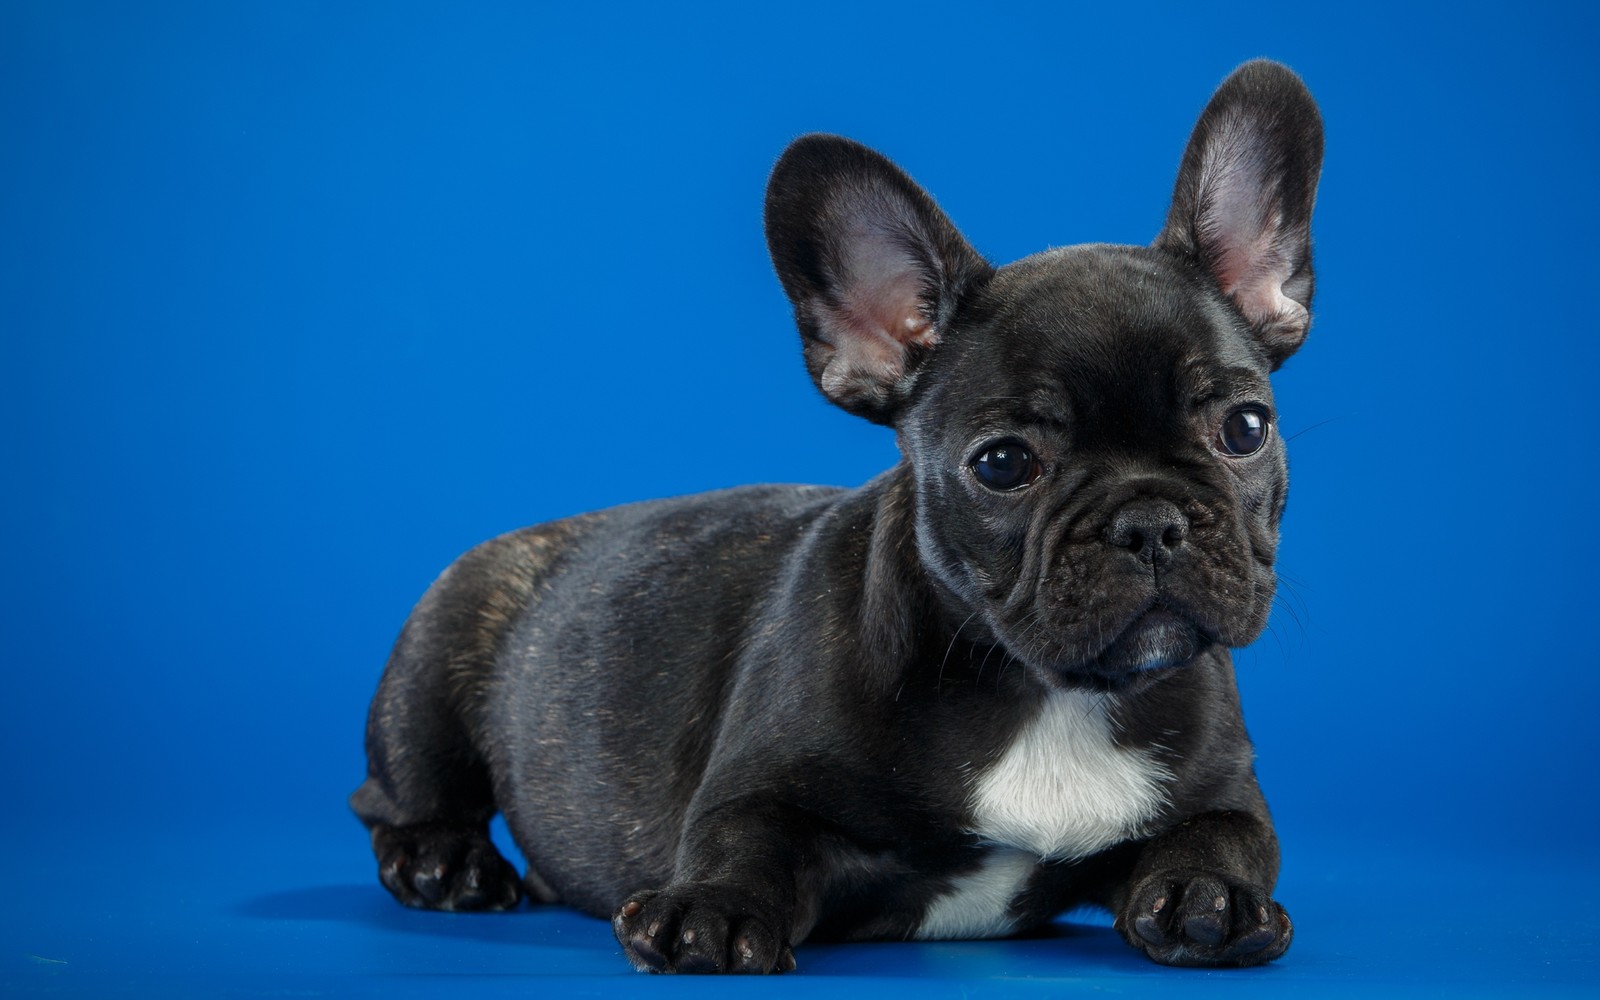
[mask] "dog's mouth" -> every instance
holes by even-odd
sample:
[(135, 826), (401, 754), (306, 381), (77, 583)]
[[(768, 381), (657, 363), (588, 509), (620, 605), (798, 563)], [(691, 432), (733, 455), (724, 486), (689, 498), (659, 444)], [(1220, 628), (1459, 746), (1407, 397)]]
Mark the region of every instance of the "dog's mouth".
[(1155, 597), (1130, 617), (1124, 627), (1098, 651), (1084, 650), (1088, 655), (1074, 663), (1058, 665), (1054, 671), (1064, 679), (1071, 678), (1119, 687), (1151, 677), (1162, 671), (1181, 667), (1220, 640), (1175, 602)]
[(1166, 604), (1155, 603), (1141, 613), (1095, 657), (1089, 666), (1092, 672), (1103, 675), (1116, 675), (1154, 671), (1187, 663), (1209, 642), (1194, 622)]

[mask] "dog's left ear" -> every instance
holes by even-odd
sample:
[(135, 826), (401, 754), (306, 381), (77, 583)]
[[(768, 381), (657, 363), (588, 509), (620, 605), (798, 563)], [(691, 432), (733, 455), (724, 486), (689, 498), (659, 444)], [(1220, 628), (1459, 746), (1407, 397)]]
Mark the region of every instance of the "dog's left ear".
[(1166, 224), (1154, 245), (1200, 262), (1240, 312), (1276, 370), (1301, 344), (1309, 329), (1313, 278), (1310, 225), (1323, 154), (1323, 129), (1317, 106), (1300, 78), (1281, 64), (1261, 59), (1241, 66), (1222, 83), (1199, 119), (1183, 158)]

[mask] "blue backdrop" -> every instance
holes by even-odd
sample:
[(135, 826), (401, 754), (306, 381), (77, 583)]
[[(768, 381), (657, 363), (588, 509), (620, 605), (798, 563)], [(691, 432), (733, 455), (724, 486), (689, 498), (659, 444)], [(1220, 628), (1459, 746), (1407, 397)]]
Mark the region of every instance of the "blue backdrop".
[[(1311, 339), (1276, 380), (1295, 481), (1280, 562), (1286, 583), (1270, 634), (1239, 657), (1248, 718), (1285, 845), (1284, 890), (1301, 935), (1282, 965), (1232, 982), (1339, 989), (1446, 982), (1585, 994), (1595, 987), (1597, 673), (1592, 576), (1596, 466), (1597, 83), (1593, 8), (1561, 5), (1040, 5), (722, 6), (7, 2), (0, 3), (0, 663), (0, 749), (12, 889), (1, 907), (0, 987), (45, 991), (387, 990), (450, 974), (455, 989), (522, 990), (522, 976), (558, 977), (566, 990), (625, 988), (604, 924), (532, 910), (496, 921), (405, 913), (385, 898), (343, 799), (363, 775), (362, 716), (396, 629), (431, 578), (466, 546), (513, 527), (609, 504), (759, 480), (858, 484), (895, 460), (893, 436), (830, 408), (809, 384), (759, 227), (765, 173), (790, 138), (817, 129), (855, 136), (905, 165), (992, 261), (1085, 240), (1146, 243), (1161, 224), (1182, 144), (1212, 88), (1241, 60), (1272, 55), (1302, 73), (1325, 112), (1328, 153), (1315, 227), (1319, 288)], [(1128, 991), (1202, 976), (1144, 968), (1100, 927), (1080, 942), (802, 950), (801, 966), (866, 988), (871, 976), (1053, 988), (1082, 977)]]

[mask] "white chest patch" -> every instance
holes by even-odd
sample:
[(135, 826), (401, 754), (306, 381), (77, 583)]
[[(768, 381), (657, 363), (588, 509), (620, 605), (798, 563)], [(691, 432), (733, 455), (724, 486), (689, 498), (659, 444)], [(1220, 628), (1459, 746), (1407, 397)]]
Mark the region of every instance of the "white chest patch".
[(973, 832), (995, 847), (979, 869), (953, 880), (950, 891), (933, 903), (918, 930), (918, 937), (985, 937), (1002, 935), (1013, 930), (1009, 906), (1041, 861), (1083, 858), (1127, 839), (1140, 837), (1165, 804), (1164, 785), (1172, 776), (1148, 751), (1116, 746), (1109, 714), (1111, 696), (1086, 692), (1064, 691), (1052, 694), (1037, 717), (1026, 724), (992, 767), (979, 773), (972, 794)]
[(996, 764), (979, 776), (973, 797), (974, 831), (989, 842), (1030, 852), (1040, 858), (1069, 859), (1085, 857), (1128, 838), (1141, 835), (1165, 803), (1164, 785), (1172, 776), (1147, 750), (1117, 747), (1109, 714), (1112, 696), (1079, 691), (1053, 693), (1037, 717), (1024, 726)]
[(1038, 865), (1039, 859), (1030, 853), (1009, 849), (998, 849), (989, 855), (979, 869), (953, 880), (949, 892), (935, 900), (923, 917), (915, 935), (922, 939), (967, 939), (1005, 936), (1015, 928), (1009, 907)]

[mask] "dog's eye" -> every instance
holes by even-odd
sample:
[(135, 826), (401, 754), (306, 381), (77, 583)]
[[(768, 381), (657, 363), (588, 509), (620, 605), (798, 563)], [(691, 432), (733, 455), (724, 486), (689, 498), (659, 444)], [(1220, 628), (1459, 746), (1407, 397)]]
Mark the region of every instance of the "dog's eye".
[(972, 461), (971, 466), (978, 479), (988, 488), (998, 491), (1011, 491), (1028, 485), (1035, 481), (1042, 472), (1042, 465), (1026, 447), (1016, 441), (1002, 441), (989, 445)]
[(1224, 454), (1234, 457), (1244, 457), (1254, 454), (1262, 449), (1267, 441), (1270, 424), (1266, 412), (1258, 406), (1245, 406), (1231, 412), (1224, 420), (1218, 433), (1218, 445)]

